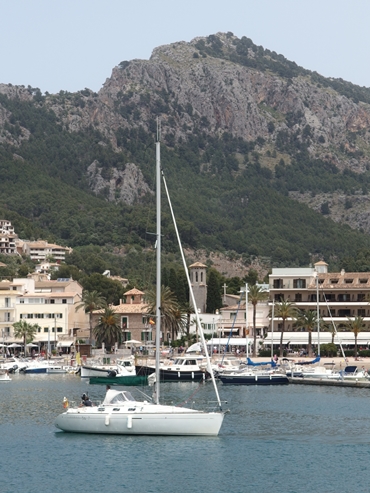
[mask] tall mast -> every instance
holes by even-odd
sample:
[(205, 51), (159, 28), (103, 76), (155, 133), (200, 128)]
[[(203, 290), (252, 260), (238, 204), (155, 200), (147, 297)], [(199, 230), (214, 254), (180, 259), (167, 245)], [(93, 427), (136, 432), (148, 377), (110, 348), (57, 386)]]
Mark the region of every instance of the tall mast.
[(161, 301), (161, 182), (160, 149), (160, 130), (158, 120), (157, 123), (156, 159), (156, 345), (155, 343), (156, 351), (156, 383), (155, 400), (156, 404), (159, 404), (160, 394), (160, 346), (161, 324), (161, 307), (160, 309)]

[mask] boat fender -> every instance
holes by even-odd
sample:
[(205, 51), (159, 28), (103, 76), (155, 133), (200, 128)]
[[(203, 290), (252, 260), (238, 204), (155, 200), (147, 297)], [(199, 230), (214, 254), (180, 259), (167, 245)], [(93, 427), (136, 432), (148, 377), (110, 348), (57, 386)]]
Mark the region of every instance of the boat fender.
[(107, 414), (105, 418), (105, 425), (108, 426), (109, 426), (110, 422), (110, 414)]
[(108, 374), (108, 377), (111, 378), (116, 377), (117, 373), (115, 370), (111, 370)]
[(69, 407), (69, 403), (67, 398), (65, 397), (64, 396), (63, 402), (63, 406), (64, 408), (68, 408)]
[(194, 379), (194, 372), (192, 372), (192, 379)]
[(127, 421), (127, 428), (130, 429), (132, 428), (132, 416), (128, 416)]

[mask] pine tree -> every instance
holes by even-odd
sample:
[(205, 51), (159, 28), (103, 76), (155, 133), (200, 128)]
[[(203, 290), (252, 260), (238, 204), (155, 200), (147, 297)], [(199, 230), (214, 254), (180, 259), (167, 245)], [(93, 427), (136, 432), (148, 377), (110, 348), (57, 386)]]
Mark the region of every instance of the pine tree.
[(207, 313), (215, 313), (217, 309), (221, 308), (222, 304), (222, 301), (219, 281), (217, 275), (215, 271), (211, 270), (209, 275), (207, 291), (206, 309)]

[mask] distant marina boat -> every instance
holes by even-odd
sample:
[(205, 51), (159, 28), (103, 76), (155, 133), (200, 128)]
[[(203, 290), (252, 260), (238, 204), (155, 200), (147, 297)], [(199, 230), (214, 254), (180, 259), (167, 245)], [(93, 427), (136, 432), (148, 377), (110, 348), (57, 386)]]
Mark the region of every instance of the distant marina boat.
[(219, 378), (223, 384), (230, 385), (283, 385), (289, 383), (289, 379), (284, 373), (280, 373), (273, 370), (253, 370), (247, 369), (237, 372), (221, 374), (220, 373)]
[(136, 374), (135, 367), (132, 357), (127, 359), (117, 360), (114, 364), (106, 363), (102, 363), (101, 360), (94, 362), (89, 365), (81, 365), (81, 378), (102, 377), (107, 377), (113, 372), (120, 376), (133, 376)]
[[(200, 366), (199, 361), (195, 356), (182, 356), (174, 359), (174, 361), (170, 361), (167, 363), (161, 363), (159, 370), (159, 377), (161, 382), (193, 381), (197, 382), (205, 380), (211, 376), (205, 369)], [(156, 372), (155, 366), (147, 365), (149, 366), (137, 366), (136, 371), (137, 375), (144, 375), (148, 376)]]

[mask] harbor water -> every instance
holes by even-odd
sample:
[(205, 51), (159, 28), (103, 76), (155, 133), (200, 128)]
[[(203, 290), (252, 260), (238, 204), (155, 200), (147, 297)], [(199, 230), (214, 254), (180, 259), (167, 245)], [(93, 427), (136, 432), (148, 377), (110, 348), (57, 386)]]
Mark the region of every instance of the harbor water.
[[(145, 437), (69, 434), (57, 430), (54, 425), (54, 418), (63, 411), (63, 397), (78, 401), (82, 393), (88, 391), (92, 401), (103, 400), (105, 386), (89, 385), (77, 376), (68, 375), (12, 375), (12, 382), (0, 384), (1, 493), (16, 493), (23, 491), (30, 493), (64, 493), (70, 491), (145, 493), (184, 492), (188, 493), (278, 491), (289, 493), (306, 493), (311, 490), (326, 493), (367, 493), (370, 487), (367, 466), (370, 456), (369, 389), (343, 388), (293, 385), (281, 386), (219, 386), (221, 398), (227, 401), (223, 408), (228, 409), (219, 437)], [(161, 387), (162, 401), (180, 403), (189, 396), (200, 406), (215, 399), (211, 383), (202, 384), (197, 393), (198, 385), (190, 383), (167, 383)], [(153, 389), (145, 386), (146, 393), (151, 394)]]

